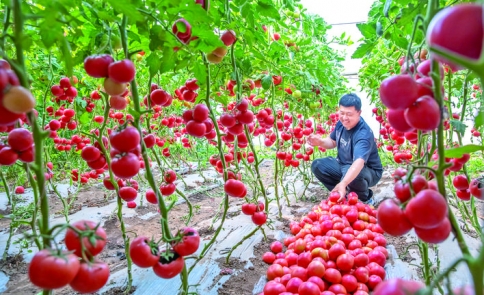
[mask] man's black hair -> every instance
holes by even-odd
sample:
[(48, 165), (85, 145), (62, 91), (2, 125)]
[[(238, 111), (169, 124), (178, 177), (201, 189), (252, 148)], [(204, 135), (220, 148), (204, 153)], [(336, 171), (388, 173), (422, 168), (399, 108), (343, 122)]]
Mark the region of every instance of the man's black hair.
[(350, 93), (342, 96), (339, 101), (339, 105), (342, 106), (346, 107), (350, 107), (354, 106), (356, 111), (360, 111), (361, 109), (361, 100), (356, 94), (352, 93)]

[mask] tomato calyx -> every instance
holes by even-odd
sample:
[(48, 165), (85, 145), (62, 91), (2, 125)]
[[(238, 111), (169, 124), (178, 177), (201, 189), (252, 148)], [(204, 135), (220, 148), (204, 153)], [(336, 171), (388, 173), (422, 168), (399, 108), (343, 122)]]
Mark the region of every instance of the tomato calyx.
[[(97, 234), (96, 233), (98, 229), (101, 225), (99, 222), (95, 227), (91, 229), (88, 225), (89, 224), (85, 224), (85, 229), (81, 230), (71, 225), (66, 226), (75, 232), (78, 236), (79, 240), (84, 242), (84, 238), (87, 238), (87, 240), (91, 246), (95, 246), (96, 245), (98, 240), (103, 241), (105, 241), (105, 239)], [(91, 254), (86, 250), (87, 245), (86, 245), (82, 242), (81, 242), (82, 252), (82, 258), (87, 261), (88, 260), (87, 258), (91, 257)]]
[(173, 250), (171, 249), (167, 249), (169, 250), (163, 251), (160, 254), (159, 262), (162, 264), (169, 264), (176, 260), (181, 256)]

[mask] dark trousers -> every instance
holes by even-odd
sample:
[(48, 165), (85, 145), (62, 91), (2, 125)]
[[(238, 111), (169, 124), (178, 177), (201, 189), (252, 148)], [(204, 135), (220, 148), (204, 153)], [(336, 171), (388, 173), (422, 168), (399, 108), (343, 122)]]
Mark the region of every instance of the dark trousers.
[[(323, 158), (314, 160), (311, 167), (312, 172), (323, 185), (330, 191), (343, 179), (351, 165), (341, 165), (334, 157)], [(358, 196), (359, 200), (366, 201), (372, 196), (369, 191), (369, 187), (376, 185), (382, 176), (382, 171), (376, 171), (370, 168), (365, 165), (361, 172), (359, 174), (348, 186), (349, 191), (355, 192)]]

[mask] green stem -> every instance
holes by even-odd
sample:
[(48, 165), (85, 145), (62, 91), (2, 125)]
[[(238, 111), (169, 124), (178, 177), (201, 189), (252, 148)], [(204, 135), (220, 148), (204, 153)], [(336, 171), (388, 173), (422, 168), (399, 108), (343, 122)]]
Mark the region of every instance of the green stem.
[(428, 244), (424, 242), (422, 242), (421, 245), (422, 256), (422, 260), (424, 268), (423, 267), (424, 277), (426, 285), (429, 285), (430, 281), (430, 269), (428, 251)]
[(435, 289), (443, 279), (449, 275), (454, 269), (457, 265), (466, 260), (462, 257), (455, 261), (443, 272), (442, 272), (435, 277), (430, 284), (426, 290), (426, 293), (424, 294), (428, 295), (432, 294), (433, 289)]
[(241, 239), (238, 243), (234, 245), (228, 253), (226, 259), (226, 264), (228, 264), (233, 251), (238, 247), (246, 240), (248, 239), (256, 233), (262, 227), (258, 226), (257, 226), (248, 234)]
[[(40, 230), (42, 238), (42, 245), (38, 245), (40, 250), (51, 246), (51, 240), (47, 233), (49, 230), (49, 210), (48, 199), (45, 187), (45, 177), (43, 171), (44, 164), (42, 155), (43, 151), (43, 141), (46, 136), (46, 132), (42, 131), (37, 124), (36, 117), (33, 111), (32, 111), (27, 114), (28, 119), (31, 123), (34, 142), (35, 144), (34, 154), (36, 155), (32, 167), (37, 177), (36, 181), (31, 177), (31, 182), (33, 189), (36, 185), (39, 193), (41, 213), (41, 217)], [(25, 62), (23, 51), (23, 40), (24, 16), (21, 10), (21, 0), (13, 0), (12, 4), (14, 24), (14, 41), (17, 59), (14, 68), (21, 84), (24, 88), (29, 89), (28, 77), (26, 73)], [(35, 224), (36, 220), (32, 219), (32, 223), (33, 227), (32, 230), (35, 231)], [(51, 291), (42, 291), (46, 294), (50, 294)]]
[[(209, 115), (214, 125), (216, 131), (217, 139), (217, 147), (219, 152), (220, 160), (222, 161), (223, 169), (224, 184), (228, 177), (226, 164), (222, 146), (221, 134), (215, 115), (214, 111), (210, 104), (210, 87), (211, 83), (210, 70), (210, 66), (206, 57), (202, 52), (202, 57), (206, 70), (207, 75), (206, 78), (206, 93), (205, 102), (209, 111)], [(193, 265), (189, 268), (188, 273), (190, 274), (193, 269), (199, 261), (203, 258), (214, 243), (217, 237), (221, 231), (226, 218), (227, 213), (229, 206), (229, 198), (227, 194), (224, 194), (223, 207), (223, 213), (221, 221), (219, 226), (212, 237), (209, 243), (205, 244), (204, 248), (199, 256), (195, 261)], [(232, 49), (233, 51), (233, 44)]]
[[(7, 5), (5, 5), (4, 18), (4, 23), (3, 32), (6, 33), (7, 33), (10, 22), (9, 22), (11, 11), (10, 7)], [(4, 37), (0, 39), (0, 48), (3, 50), (1, 51), (5, 51), (5, 37)]]
[[(438, 142), (437, 146), (438, 150), (439, 159), (438, 160), (438, 170), (436, 176), (439, 192), (446, 198), (444, 171), (446, 165), (445, 160), (445, 152), (444, 135), (443, 124), (442, 119), (438, 127), (438, 134), (437, 138)], [(459, 246), (462, 252), (466, 256), (471, 256), (469, 250), (462, 233), (457, 220), (452, 210), (448, 210), (448, 215), (450, 223), (451, 222), (453, 230)], [(433, 71), (431, 75), (434, 85), (434, 92), (435, 98), (439, 105), (441, 109), (441, 117), (443, 110), (442, 105), (443, 101), (440, 90), (441, 88), (441, 83), (438, 62), (434, 60), (432, 66)]]
[(5, 177), (3, 171), (3, 169), (0, 169), (0, 175), (3, 185), (4, 186), (6, 195), (7, 195), (8, 203), (7, 205), (11, 205), (12, 203), (11, 193)]

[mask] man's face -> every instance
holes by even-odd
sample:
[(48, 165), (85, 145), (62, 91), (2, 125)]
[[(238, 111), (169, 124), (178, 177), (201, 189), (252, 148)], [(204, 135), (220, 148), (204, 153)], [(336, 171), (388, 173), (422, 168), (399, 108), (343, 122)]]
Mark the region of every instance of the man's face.
[(361, 111), (356, 111), (355, 107), (353, 106), (349, 107), (339, 106), (339, 119), (343, 125), (347, 130), (351, 129), (357, 125), (360, 119)]

